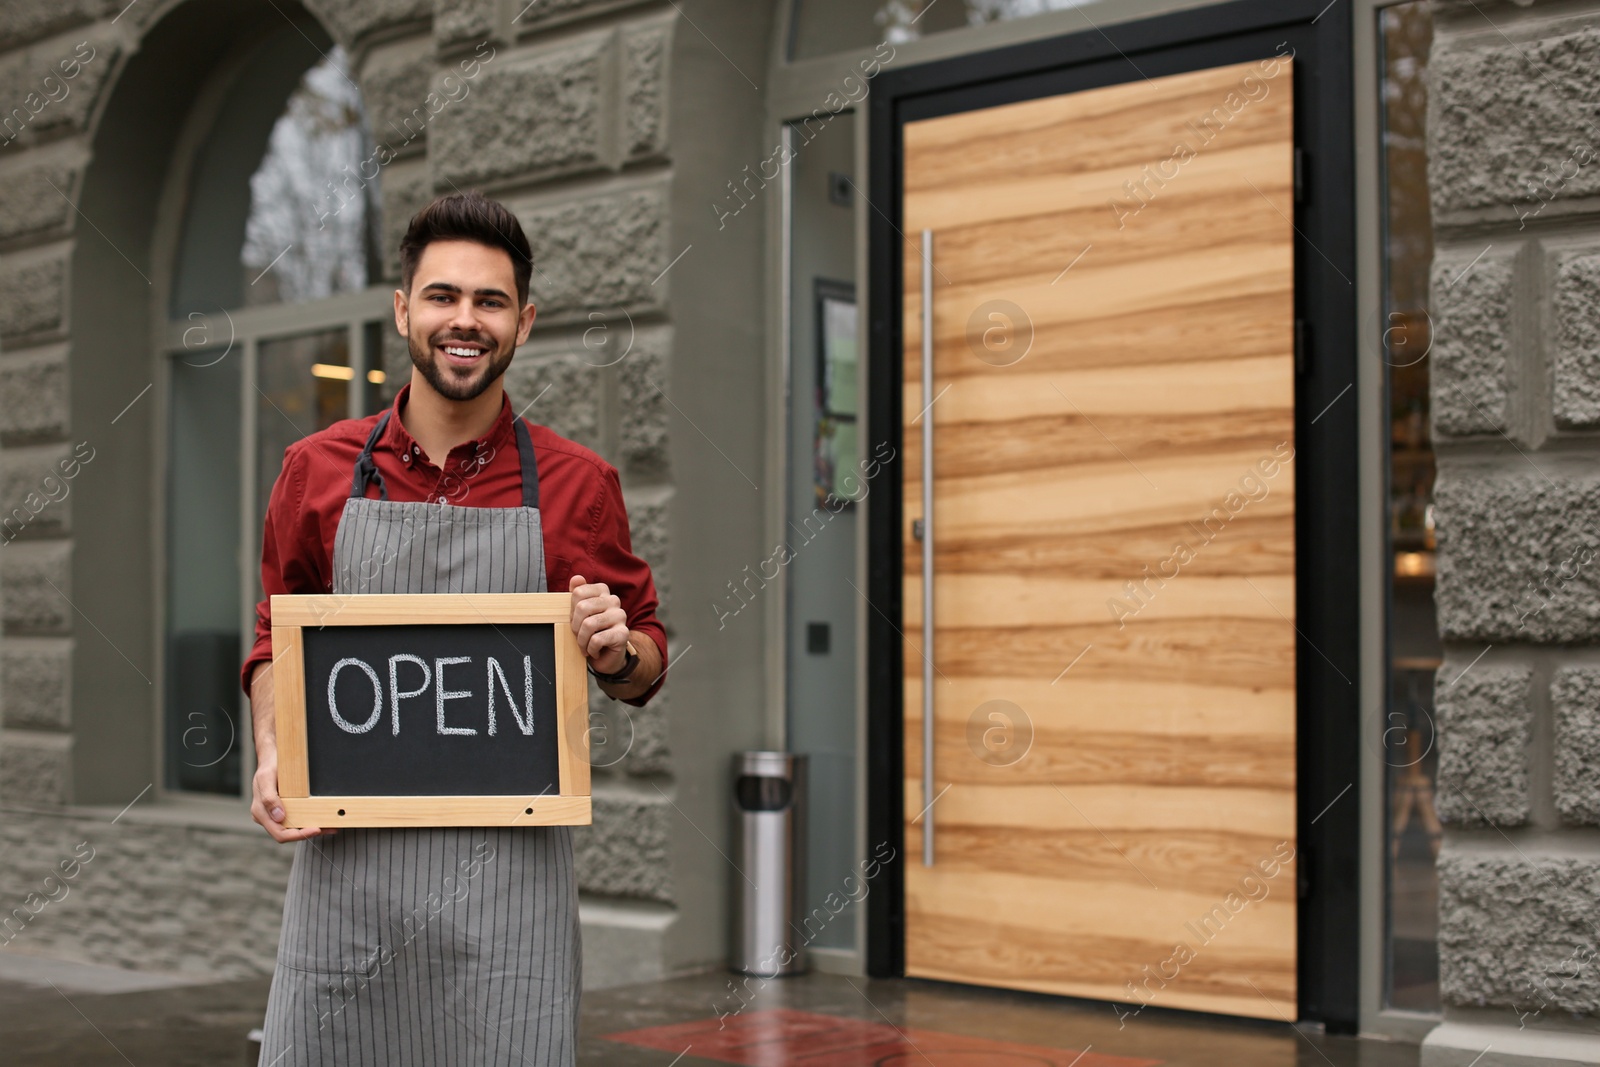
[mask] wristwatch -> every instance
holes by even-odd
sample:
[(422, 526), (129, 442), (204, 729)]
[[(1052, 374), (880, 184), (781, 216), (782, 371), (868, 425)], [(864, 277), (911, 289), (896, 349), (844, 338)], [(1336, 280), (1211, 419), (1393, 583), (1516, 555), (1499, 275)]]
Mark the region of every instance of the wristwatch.
[(610, 673), (597, 672), (590, 663), (587, 671), (600, 682), (611, 684), (620, 684), (626, 682), (640, 660), (629, 640), (625, 648), (625, 661), (623, 665), (618, 671)]

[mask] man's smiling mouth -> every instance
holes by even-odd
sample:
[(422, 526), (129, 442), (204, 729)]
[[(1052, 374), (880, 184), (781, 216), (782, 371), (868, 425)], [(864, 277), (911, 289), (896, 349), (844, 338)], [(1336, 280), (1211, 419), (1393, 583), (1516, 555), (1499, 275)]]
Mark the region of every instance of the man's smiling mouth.
[(473, 365), (488, 351), (487, 347), (480, 344), (469, 342), (455, 342), (451, 341), (436, 346), (450, 365), (464, 367)]

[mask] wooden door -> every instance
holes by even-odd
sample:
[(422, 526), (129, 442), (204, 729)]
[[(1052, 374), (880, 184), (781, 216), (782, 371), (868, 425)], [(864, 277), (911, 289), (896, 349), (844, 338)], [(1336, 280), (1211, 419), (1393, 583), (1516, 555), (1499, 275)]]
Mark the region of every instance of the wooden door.
[[(1249, 1016), (1296, 1017), (1296, 664), (1294, 526), (1294, 207), (1291, 60), (1275, 58), (911, 122), (904, 127), (905, 890), (906, 972), (914, 976)], [(923, 634), (923, 437), (931, 425), (933, 635)], [(924, 674), (933, 678), (932, 788), (923, 775)], [(923, 272), (931, 292), (932, 382), (923, 387)], [(923, 865), (924, 824), (932, 820), (932, 865)]]

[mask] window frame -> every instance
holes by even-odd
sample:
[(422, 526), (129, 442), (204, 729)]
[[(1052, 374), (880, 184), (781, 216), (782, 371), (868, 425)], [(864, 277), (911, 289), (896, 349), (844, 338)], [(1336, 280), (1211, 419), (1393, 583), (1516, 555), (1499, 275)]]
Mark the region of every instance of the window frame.
[[(1389, 433), (1387, 367), (1381, 351), (1381, 329), (1361, 330), (1356, 395), (1359, 409), (1360, 581), (1361, 722), (1360, 909), (1360, 1031), (1418, 1043), (1442, 1018), (1442, 1014), (1387, 1007), (1389, 847), (1387, 788), (1383, 733), (1390, 693), (1390, 610), (1391, 606), (1387, 437)], [(1406, 0), (1353, 0), (1350, 9), (1354, 55), (1357, 304), (1360, 323), (1379, 323), (1385, 306), (1385, 207), (1382, 76), (1383, 44), (1379, 23), (1382, 10)]]

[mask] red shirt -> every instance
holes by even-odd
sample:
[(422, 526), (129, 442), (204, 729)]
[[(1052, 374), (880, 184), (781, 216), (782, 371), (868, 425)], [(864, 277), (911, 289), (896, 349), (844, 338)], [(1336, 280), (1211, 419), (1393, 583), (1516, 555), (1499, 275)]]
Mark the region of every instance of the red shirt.
[[(539, 480), (539, 501), (549, 590), (564, 592), (573, 573), (605, 584), (620, 598), (630, 628), (651, 636), (666, 663), (666, 637), (656, 615), (658, 600), (649, 565), (634, 554), (617, 470), (588, 449), (529, 422)], [(380, 415), (343, 421), (290, 445), (270, 496), (262, 539), (262, 587), (265, 594), (325, 594), (332, 591), (332, 550), (338, 523), (351, 490), (355, 461)], [(510, 400), (505, 398), (497, 421), (484, 437), (451, 450), (445, 471), (433, 465), (402, 424), (400, 416), (409, 394), (409, 383), (398, 393), (387, 425), (372, 454), (390, 500), (406, 502), (444, 501), (459, 506), (508, 507), (521, 506), (521, 470)], [(243, 667), (241, 681), (247, 694), (254, 667), (271, 659), (270, 599), (263, 599), (256, 608), (255, 644)], [(642, 706), (661, 686), (660, 678), (646, 693), (626, 703)], [(366, 495), (377, 497), (375, 483)], [(476, 455), (489, 457), (480, 467)]]

